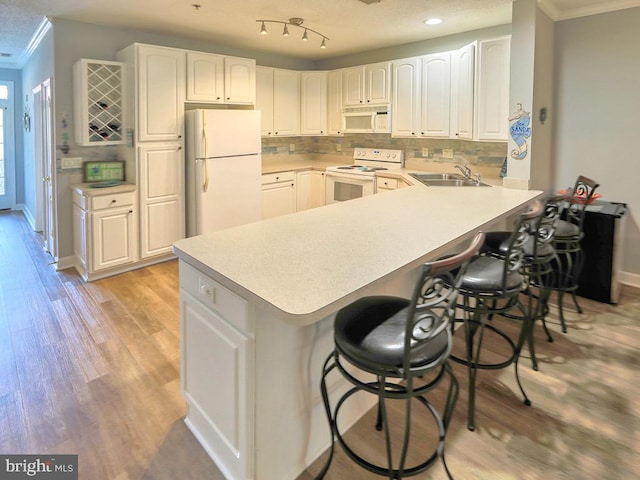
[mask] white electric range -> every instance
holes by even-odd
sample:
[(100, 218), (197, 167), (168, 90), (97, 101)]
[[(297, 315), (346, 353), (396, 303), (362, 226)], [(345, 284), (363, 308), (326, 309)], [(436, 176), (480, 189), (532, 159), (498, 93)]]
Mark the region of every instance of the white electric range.
[(354, 163), (350, 165), (333, 166), (326, 169), (326, 204), (341, 202), (376, 193), (376, 172), (403, 168), (404, 164), (403, 150), (367, 148), (356, 148), (353, 155)]

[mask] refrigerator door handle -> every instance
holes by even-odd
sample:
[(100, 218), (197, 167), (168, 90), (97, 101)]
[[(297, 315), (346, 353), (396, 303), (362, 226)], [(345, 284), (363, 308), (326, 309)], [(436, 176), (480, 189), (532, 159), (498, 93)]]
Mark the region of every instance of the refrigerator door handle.
[(204, 152), (204, 170), (203, 191), (206, 192), (208, 191), (209, 181), (209, 175), (207, 153), (208, 153), (207, 136), (207, 132), (206, 113), (203, 109), (202, 114), (202, 129)]

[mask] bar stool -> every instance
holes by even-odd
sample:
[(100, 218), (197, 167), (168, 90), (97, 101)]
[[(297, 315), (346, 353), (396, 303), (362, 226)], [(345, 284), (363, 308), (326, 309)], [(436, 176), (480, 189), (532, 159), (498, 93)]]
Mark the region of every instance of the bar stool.
[[(457, 399), (459, 387), (448, 360), (452, 346), (450, 323), (454, 317), (459, 284), (468, 262), (478, 251), (484, 240), (484, 234), (478, 233), (468, 248), (459, 254), (423, 265), (411, 299), (387, 296), (364, 297), (341, 309), (337, 314), (334, 325), (335, 348), (324, 363), (321, 384), (321, 392), (331, 432), (331, 445), (328, 460), (316, 478), (322, 479), (329, 469), (333, 457), (335, 441), (339, 443), (349, 458), (368, 471), (394, 480), (417, 474), (429, 468), (440, 457), (448, 477), (452, 479), (444, 458), (444, 441)], [(348, 445), (338, 427), (338, 415), (345, 402), (357, 392), (366, 392), (377, 397), (377, 413), (376, 430), (383, 431), (387, 458), (386, 465), (375, 464), (359, 455)], [(435, 422), (438, 437), (437, 446), (428, 458), (415, 465), (406, 465), (412, 423), (411, 406), (414, 399), (424, 406)], [(393, 461), (392, 446), (386, 400), (404, 400), (405, 410), (404, 432), (398, 462)], [(327, 388), (327, 376), (335, 369), (354, 386), (340, 397), (332, 411)], [(425, 396), (447, 377), (449, 377), (447, 394), (442, 415)], [(363, 372), (375, 375), (375, 380), (369, 381), (360, 379)]]
[[(518, 364), (522, 346), (531, 334), (532, 317), (524, 315), (518, 318), (521, 324), (519, 336), (515, 342), (504, 332), (488, 321), (494, 315), (503, 315), (518, 306), (521, 312), (526, 312), (520, 301), (520, 294), (526, 287), (526, 281), (521, 269), (523, 262), (525, 245), (531, 235), (531, 223), (541, 215), (543, 208), (541, 201), (535, 201), (527, 212), (519, 216), (515, 228), (509, 237), (506, 251), (502, 259), (491, 255), (481, 255), (471, 260), (462, 279), (459, 290), (462, 301), (457, 304), (462, 313), (463, 319), (456, 318), (455, 322), (464, 324), (465, 357), (450, 355), (453, 361), (467, 366), (469, 381), (467, 428), (471, 431), (475, 430), (475, 395), (477, 372), (481, 369), (502, 369), (514, 363), (516, 381), (524, 399), (525, 406), (531, 404), (521, 384), (518, 373)], [(494, 363), (483, 363), (480, 358), (486, 329), (504, 341), (509, 348), (511, 355), (505, 360)]]
[[(549, 342), (554, 341), (546, 324), (545, 317), (548, 310), (548, 301), (554, 281), (553, 277), (554, 273), (553, 265), (558, 261), (557, 256), (552, 244), (555, 237), (556, 228), (559, 217), (559, 208), (557, 204), (547, 203), (540, 215), (529, 222), (529, 236), (524, 245), (524, 252), (522, 264), (520, 271), (525, 280), (525, 288), (523, 292), (527, 303), (519, 302), (520, 314), (514, 314), (506, 312), (502, 316), (515, 319), (521, 319), (526, 316), (532, 319), (532, 332), (528, 339), (529, 348), (533, 370), (538, 370), (533, 333), (536, 321), (540, 319)], [(509, 242), (512, 232), (504, 231), (487, 232), (485, 242), (481, 249), (481, 253), (503, 259), (507, 256), (509, 249)]]
[(566, 324), (563, 311), (564, 293), (570, 293), (577, 312), (581, 314), (582, 310), (578, 303), (576, 292), (578, 285), (578, 279), (582, 271), (584, 260), (584, 254), (581, 247), (581, 241), (583, 237), (583, 224), (586, 207), (592, 200), (599, 184), (593, 180), (584, 176), (579, 176), (575, 183), (574, 187), (562, 195), (548, 198), (548, 203), (557, 205), (560, 210), (561, 219), (558, 223), (553, 244), (555, 250), (557, 254), (557, 260), (554, 264), (554, 282), (551, 288), (557, 292), (557, 299), (558, 313), (563, 334), (567, 332)]

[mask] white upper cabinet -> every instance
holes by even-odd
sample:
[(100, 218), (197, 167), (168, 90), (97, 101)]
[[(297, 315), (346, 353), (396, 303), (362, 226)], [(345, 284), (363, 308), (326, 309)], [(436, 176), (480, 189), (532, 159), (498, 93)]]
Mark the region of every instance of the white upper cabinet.
[(379, 63), (349, 68), (343, 70), (343, 98), (345, 106), (349, 106), (371, 104), (385, 104), (390, 102), (391, 94), (391, 62), (381, 62)]
[(484, 41), (479, 42), (478, 50), (477, 99), (476, 107), (477, 121), (477, 140), (483, 140), (504, 141), (508, 139), (509, 94), (510, 72), (510, 36)]
[(192, 102), (243, 104), (255, 104), (256, 79), (255, 74), (255, 60), (198, 52), (187, 51), (187, 89), (186, 100)]
[(342, 92), (342, 76), (343, 72), (340, 70), (336, 70), (328, 72), (327, 87), (328, 102), (327, 109), (327, 131), (328, 135), (343, 135), (342, 118), (343, 101)]
[(297, 136), (300, 132), (300, 73), (296, 71), (278, 69), (274, 69), (274, 136)]
[(255, 104), (255, 99), (256, 83), (255, 72), (256, 62), (252, 59), (226, 56), (225, 59), (225, 100), (227, 103), (242, 104)]
[(445, 138), (450, 136), (451, 100), (451, 54), (447, 52), (422, 56), (421, 83), (421, 107), (420, 134), (424, 137), (440, 137)]
[(300, 76), (301, 88), (301, 118), (300, 133), (303, 135), (327, 135), (327, 72), (323, 71), (312, 71), (310, 72), (301, 72)]
[(197, 52), (187, 52), (187, 101), (212, 102), (223, 102), (224, 96), (224, 57), (221, 55), (210, 54)]
[(451, 133), (453, 138), (465, 139), (469, 140), (473, 139), (474, 105), (475, 50), (476, 48), (476, 42), (475, 42), (452, 52), (451, 89)]
[(261, 111), (261, 136), (272, 136), (273, 130), (274, 110), (273, 99), (274, 87), (273, 68), (268, 67), (256, 66), (256, 98), (255, 109)]
[(135, 65), (137, 77), (137, 137), (139, 141), (165, 141), (176, 140), (182, 137), (183, 127), (183, 117), (185, 94), (185, 54), (183, 50), (146, 45), (136, 45), (136, 60)]
[(365, 85), (366, 103), (379, 104), (389, 103), (391, 98), (391, 62), (382, 62), (374, 64), (365, 65)]
[(420, 130), (421, 97), (420, 80), (420, 70), (421, 66), (419, 57), (393, 61), (392, 128), (392, 135), (398, 137), (415, 137), (419, 136)]
[(256, 109), (261, 111), (261, 128), (262, 136), (296, 136), (300, 134), (300, 72), (288, 70), (257, 66), (256, 71), (257, 82), (256, 95)]

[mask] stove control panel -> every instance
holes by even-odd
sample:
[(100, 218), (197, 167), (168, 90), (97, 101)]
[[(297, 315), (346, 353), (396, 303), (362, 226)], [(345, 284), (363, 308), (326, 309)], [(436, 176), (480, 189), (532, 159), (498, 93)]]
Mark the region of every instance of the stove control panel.
[(403, 164), (403, 150), (389, 149), (363, 148), (356, 147), (354, 151), (353, 159), (357, 160), (378, 161)]

